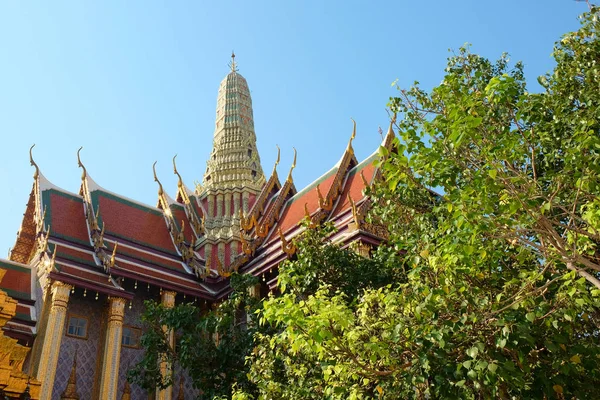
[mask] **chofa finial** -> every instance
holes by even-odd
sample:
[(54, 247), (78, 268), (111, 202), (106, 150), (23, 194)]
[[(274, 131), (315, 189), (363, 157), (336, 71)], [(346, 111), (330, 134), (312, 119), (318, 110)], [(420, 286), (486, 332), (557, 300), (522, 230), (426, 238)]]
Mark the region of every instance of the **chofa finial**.
[(82, 176), (82, 180), (85, 180), (87, 176), (87, 171), (85, 167), (82, 163), (80, 157), (80, 152), (83, 148), (83, 146), (81, 146), (78, 150), (77, 152), (78, 166), (83, 169)]
[(394, 134), (393, 130), (393, 126), (396, 122), (397, 115), (398, 114), (394, 113), (390, 121), (389, 129), (388, 130), (388, 135), (392, 135)]
[(348, 144), (348, 150), (352, 150), (352, 141), (355, 139), (356, 135), (356, 124), (355, 120), (351, 118), (351, 119), (353, 123), (353, 130), (350, 138)]
[(183, 183), (181, 175), (178, 173), (175, 160), (176, 160), (177, 154), (173, 157), (173, 163), (174, 175), (175, 173), (178, 177), (178, 187), (183, 187)]
[(277, 156), (277, 158), (273, 168), (273, 175), (275, 174), (276, 170), (277, 167), (280, 161), (280, 149), (278, 145), (276, 145), (278, 151)]
[(32, 153), (32, 149), (36, 146), (35, 145), (34, 143), (30, 148), (29, 152), (30, 158), (30, 165), (35, 167), (34, 179), (37, 179), (39, 175), (39, 168), (38, 166), (33, 159)]
[(291, 166), (290, 170), (288, 174), (287, 180), (288, 182), (292, 182), (292, 172), (296, 166), (297, 154), (297, 152), (295, 148), (293, 148), (294, 150), (294, 157), (293, 162)]
[(163, 196), (162, 195), (164, 192), (162, 185), (158, 178), (156, 173), (155, 166), (157, 164), (157, 160), (153, 163), (153, 167), (154, 181), (158, 183), (159, 187), (159, 196)]

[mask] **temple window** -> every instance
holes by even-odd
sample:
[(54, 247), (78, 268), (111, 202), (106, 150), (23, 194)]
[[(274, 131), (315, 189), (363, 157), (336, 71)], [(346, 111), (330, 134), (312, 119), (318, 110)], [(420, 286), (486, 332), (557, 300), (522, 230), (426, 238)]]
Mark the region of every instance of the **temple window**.
[(251, 171), (252, 177), (254, 177), (255, 178), (257, 174), (258, 173), (254, 170)]
[(126, 347), (137, 348), (139, 347), (139, 339), (141, 335), (141, 329), (124, 325), (122, 332), (122, 345)]
[(252, 154), (252, 150), (250, 149), (248, 149), (248, 156), (250, 157)]
[(66, 334), (69, 336), (80, 338), (87, 338), (87, 333), (88, 319), (84, 317), (77, 315), (70, 315), (68, 321), (68, 326)]

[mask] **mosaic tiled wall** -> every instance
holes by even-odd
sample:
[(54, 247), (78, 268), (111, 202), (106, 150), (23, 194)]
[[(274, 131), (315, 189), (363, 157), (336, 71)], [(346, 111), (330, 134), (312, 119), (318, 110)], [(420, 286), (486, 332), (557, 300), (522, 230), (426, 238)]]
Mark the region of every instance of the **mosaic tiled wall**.
[[(78, 290), (69, 300), (64, 332), (61, 345), (52, 399), (59, 399), (67, 384), (72, 368), (74, 355), (77, 350), (77, 388), (81, 399), (91, 399), (94, 388), (94, 380), (99, 378), (96, 374), (96, 370), (101, 363), (97, 361), (102, 331), (106, 318), (106, 297), (95, 300), (95, 296), (88, 293), (85, 298)], [(121, 351), (118, 391), (118, 399), (121, 395), (125, 384), (127, 371), (140, 361), (143, 355), (143, 349), (122, 346)], [(125, 309), (124, 324), (136, 328), (142, 328), (140, 316), (143, 311), (144, 292), (137, 292), (141, 294), (133, 300), (130, 309), (128, 304)], [(75, 314), (88, 318), (88, 335), (86, 339), (67, 336), (68, 314)], [(186, 399), (196, 399), (199, 391), (192, 387), (192, 382), (184, 372), (183, 386)], [(148, 400), (148, 393), (137, 385), (131, 383), (131, 400)], [(175, 372), (175, 384), (173, 390), (173, 398), (177, 398), (179, 391), (179, 383), (181, 371), (178, 367)]]
[[(98, 352), (98, 344), (101, 331), (103, 316), (103, 308), (105, 308), (105, 301), (98, 300), (94, 300), (94, 297), (88, 294), (85, 298), (79, 293), (77, 293), (70, 298), (65, 321), (65, 327), (60, 350), (52, 399), (59, 399), (67, 384), (73, 363), (73, 358), (77, 350), (77, 388), (81, 399), (91, 399)], [(88, 335), (86, 339), (66, 336), (69, 312), (88, 318)]]
[[(118, 388), (119, 398), (123, 390), (125, 383), (127, 371), (135, 366), (141, 359), (143, 354), (143, 350), (138, 348), (131, 348), (123, 346), (122, 345), (121, 352), (119, 378)], [(124, 324), (137, 328), (142, 328), (142, 323), (139, 317), (143, 311), (143, 302), (145, 298), (141, 296), (136, 296), (131, 304), (131, 310), (128, 303), (125, 309)], [(131, 400), (148, 400), (148, 393), (142, 389), (137, 385), (131, 384)]]

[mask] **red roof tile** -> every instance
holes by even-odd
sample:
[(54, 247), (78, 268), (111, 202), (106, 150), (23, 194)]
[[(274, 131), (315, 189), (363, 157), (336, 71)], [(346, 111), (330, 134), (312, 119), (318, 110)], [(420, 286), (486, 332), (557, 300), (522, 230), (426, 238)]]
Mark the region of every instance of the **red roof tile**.
[(144, 264), (150, 264), (150, 266), (154, 265), (178, 271), (187, 273), (182, 265), (180, 257), (177, 255), (172, 258), (168, 258), (160, 257), (151, 253), (132, 248), (127, 246), (119, 245), (117, 249), (117, 264), (122, 263), (119, 259), (120, 255), (134, 258), (140, 261)]
[(16, 299), (31, 300), (31, 269), (27, 266), (22, 264), (0, 259), (0, 269), (7, 270), (0, 284), (0, 289), (6, 291), (8, 295)]
[(178, 227), (181, 231), (182, 220), (185, 224), (184, 232), (184, 236), (187, 243), (194, 243), (195, 241), (194, 235), (193, 233), (191, 224), (184, 209), (182, 207), (175, 205), (171, 205), (171, 211)]
[(172, 254), (177, 254), (162, 213), (161, 211), (135, 203), (123, 198), (97, 190), (92, 193), (92, 199), (95, 208), (100, 204), (100, 219), (104, 224), (106, 233), (118, 237), (123, 238), (132, 242)]
[(82, 244), (89, 244), (89, 237), (84, 212), (84, 207), (82, 199), (69, 194), (54, 190), (49, 190), (42, 193), (44, 207), (46, 207), (46, 224), (50, 226), (51, 236), (73, 241)]
[(284, 233), (291, 228), (296, 226), (305, 216), (304, 206), (308, 202), (307, 206), (309, 213), (313, 213), (319, 209), (319, 200), (316, 188), (318, 183), (322, 195), (325, 196), (334, 181), (337, 168), (333, 168), (328, 173), (299, 192), (286, 204), (286, 208), (279, 222), (279, 226)]
[(337, 215), (351, 207), (348, 198), (349, 193), (355, 203), (364, 197), (362, 191), (366, 188), (360, 175), (362, 173), (367, 181), (369, 183), (372, 179), (376, 169), (372, 162), (366, 162), (366, 159), (363, 165), (361, 164), (351, 170), (344, 185), (338, 204), (332, 214), (332, 217)]
[(56, 257), (69, 260), (76, 262), (85, 264), (91, 266), (97, 266), (96, 261), (91, 253), (81, 250), (75, 249), (71, 247), (67, 247), (57, 243)]

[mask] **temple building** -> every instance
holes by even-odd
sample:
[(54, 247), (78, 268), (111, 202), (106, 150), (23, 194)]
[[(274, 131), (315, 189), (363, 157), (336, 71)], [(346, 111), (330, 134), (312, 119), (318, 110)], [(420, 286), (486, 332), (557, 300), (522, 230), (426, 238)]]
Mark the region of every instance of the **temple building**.
[[(338, 228), (330, 239), (367, 257), (371, 248), (386, 238), (385, 230), (364, 220), (372, 201), (363, 192), (381, 173), (374, 164), (377, 153), (360, 162), (356, 159), (352, 145), (357, 129), (349, 130), (349, 141), (340, 145), (338, 163), (312, 183), (298, 192), (292, 179), (297, 158), (280, 179), (278, 172), (279, 156), (268, 177), (264, 174), (257, 149), (251, 97), (247, 82), (238, 71), (233, 55), (230, 71), (219, 86), (214, 137), (202, 183), (192, 189), (185, 185), (173, 158), (173, 170), (179, 181), (170, 196), (155, 173), (158, 195), (154, 207), (112, 192), (92, 179), (93, 171), (85, 170), (84, 155), (78, 151), (77, 157), (82, 174), (79, 192), (72, 193), (54, 185), (43, 175), (30, 150), (30, 162), (34, 169), (33, 183), (20, 229), (8, 260), (0, 260), (0, 271), (7, 271), (0, 287), (15, 299), (15, 312), (3, 326), (4, 334), (30, 352), (21, 369), (31, 376), (40, 399), (192, 399), (198, 394), (183, 371), (175, 370), (174, 387), (149, 393), (126, 381), (126, 371), (142, 358), (139, 340), (143, 328), (140, 318), (145, 300), (157, 300), (170, 307), (182, 302), (191, 302), (206, 310), (230, 294), (229, 277), (234, 271), (256, 275), (261, 283), (257, 291), (263, 297), (276, 288), (279, 264), (295, 254), (294, 238), (307, 228), (299, 223), (308, 217), (311, 227), (329, 220)], [(391, 124), (382, 146), (390, 148), (394, 134)]]

